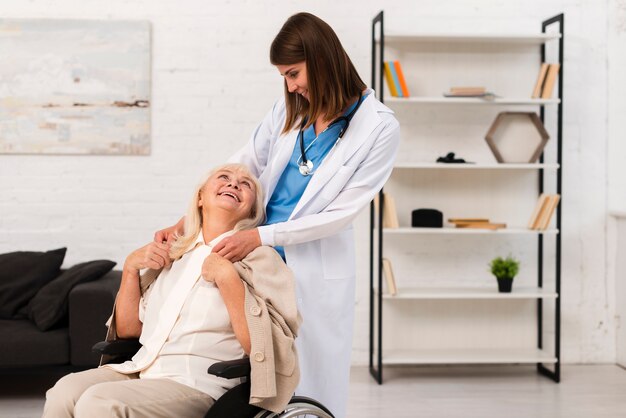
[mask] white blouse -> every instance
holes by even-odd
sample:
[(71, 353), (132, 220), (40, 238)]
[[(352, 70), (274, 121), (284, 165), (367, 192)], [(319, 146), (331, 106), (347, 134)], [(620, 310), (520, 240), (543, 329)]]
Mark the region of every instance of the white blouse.
[(189, 251), (179, 260), (173, 263), (169, 269), (164, 269), (143, 295), (139, 304), (139, 318), (143, 324), (140, 340), (142, 347), (131, 360), (118, 365), (110, 364), (105, 366), (123, 373), (131, 373), (140, 372), (140, 378), (168, 378), (201, 391), (216, 399), (226, 391), (239, 383), (238, 379), (225, 379), (207, 374), (208, 367), (216, 362), (236, 359), (244, 357), (244, 352), (236, 337), (224, 302), (217, 287), (201, 278), (201, 270), (203, 261), (221, 239), (234, 233), (230, 231), (213, 240), (206, 246), (201, 232)]

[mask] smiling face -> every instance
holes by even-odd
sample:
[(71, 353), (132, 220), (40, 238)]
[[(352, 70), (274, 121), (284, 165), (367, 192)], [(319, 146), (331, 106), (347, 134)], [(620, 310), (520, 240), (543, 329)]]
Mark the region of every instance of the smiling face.
[(232, 221), (235, 223), (243, 219), (250, 217), (256, 201), (256, 187), (254, 182), (246, 171), (236, 168), (222, 168), (211, 175), (200, 191), (198, 203), (198, 207), (202, 208), (202, 212), (206, 216), (208, 212), (217, 209), (225, 210), (232, 215)]
[(304, 61), (298, 63), (289, 65), (275, 65), (282, 77), (284, 77), (287, 88), (289, 92), (299, 94), (309, 102), (308, 78), (307, 80), (306, 62)]

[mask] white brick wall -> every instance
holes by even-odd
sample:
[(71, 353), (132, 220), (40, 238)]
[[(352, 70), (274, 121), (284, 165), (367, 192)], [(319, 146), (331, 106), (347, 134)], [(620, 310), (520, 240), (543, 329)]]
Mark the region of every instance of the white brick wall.
[[(282, 94), (281, 79), (268, 61), (268, 46), (285, 19), (302, 8), (299, 1), (240, 1), (212, 2), (197, 0), (110, 0), (106, 2), (93, 0), (34, 0), (27, 2), (0, 2), (0, 15), (4, 18), (65, 18), (150, 20), (153, 28), (152, 155), (145, 157), (56, 156), (0, 156), (0, 252), (19, 250), (46, 250), (67, 245), (66, 266), (90, 259), (109, 258), (121, 264), (128, 252), (151, 239), (154, 231), (177, 220), (183, 212), (192, 187), (203, 172), (221, 162), (241, 146), (276, 98)], [(384, 7), (387, 27), (450, 30), (539, 30), (541, 19), (564, 11), (567, 19), (565, 137), (565, 200), (566, 210), (564, 244), (563, 354), (565, 362), (611, 362), (615, 360), (614, 301), (607, 291), (612, 285), (605, 268), (607, 101), (607, 3), (588, 0), (445, 1), (321, 1), (306, 9), (322, 17), (335, 28), (366, 82), (370, 79), (370, 19)], [(354, 363), (366, 363), (368, 322), (367, 265), (359, 266)], [(361, 216), (356, 223), (357, 242), (367, 242), (367, 216)], [(359, 259), (367, 259), (367, 246), (358, 244)]]

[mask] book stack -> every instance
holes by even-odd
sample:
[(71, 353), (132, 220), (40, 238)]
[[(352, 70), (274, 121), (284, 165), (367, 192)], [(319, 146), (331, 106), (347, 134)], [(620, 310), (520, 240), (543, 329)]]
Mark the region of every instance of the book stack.
[(447, 222), (454, 224), (456, 228), (481, 229), (497, 230), (498, 229), (506, 228), (506, 223), (492, 223), (489, 219), (485, 218), (450, 218)]
[(466, 98), (482, 98), (491, 99), (495, 98), (494, 93), (487, 91), (485, 87), (451, 87), (449, 92), (443, 93), (444, 97), (455, 98), (455, 97)]
[(560, 194), (555, 194), (551, 195), (547, 194), (542, 194), (539, 198), (536, 206), (532, 214), (527, 227), (532, 230), (538, 230), (542, 231), (547, 229), (550, 224), (553, 215), (560, 200)]
[[(383, 228), (399, 228), (399, 221), (396, 208), (395, 199), (391, 195), (387, 193), (383, 193), (384, 206), (383, 215)], [(374, 204), (376, 211), (376, 216), (378, 216), (378, 207), (379, 209), (378, 194), (374, 199)]]
[(560, 64), (556, 63), (554, 64), (542, 63), (534, 89), (531, 98), (535, 99), (539, 98), (544, 99), (548, 99), (552, 97), (553, 92), (560, 68)]
[(393, 97), (409, 97), (409, 93), (402, 69), (399, 61), (389, 61), (384, 63), (384, 71), (387, 84)]

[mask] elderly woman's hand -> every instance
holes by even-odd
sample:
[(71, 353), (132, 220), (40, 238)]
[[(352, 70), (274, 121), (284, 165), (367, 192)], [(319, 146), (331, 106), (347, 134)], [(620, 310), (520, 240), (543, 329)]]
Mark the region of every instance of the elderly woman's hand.
[(219, 287), (223, 281), (228, 280), (235, 277), (239, 277), (232, 263), (228, 260), (214, 252), (213, 252), (204, 260), (202, 268), (202, 277), (208, 282), (213, 282)]
[(136, 250), (129, 255), (125, 261), (124, 268), (138, 271), (143, 268), (160, 269), (169, 266), (172, 261), (169, 256), (169, 244), (152, 242)]
[(239, 231), (223, 239), (215, 246), (213, 251), (232, 262), (240, 261), (248, 255), (252, 251), (262, 244), (258, 230), (256, 229)]

